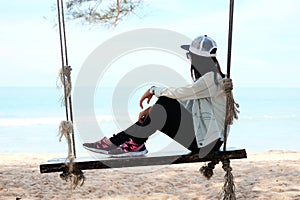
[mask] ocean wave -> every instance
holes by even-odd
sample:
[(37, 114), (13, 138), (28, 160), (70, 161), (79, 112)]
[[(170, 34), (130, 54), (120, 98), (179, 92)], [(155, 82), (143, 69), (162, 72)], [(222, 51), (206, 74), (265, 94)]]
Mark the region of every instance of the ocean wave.
[(0, 118), (0, 127), (4, 127), (19, 126), (24, 126), (41, 125), (52, 125), (57, 124), (63, 119), (61, 118)]
[(262, 116), (264, 117), (262, 118), (267, 119), (272, 119), (276, 120), (285, 119), (299, 119), (299, 115), (295, 114), (289, 114), (273, 115), (266, 114)]
[[(39, 117), (35, 118), (0, 118), (0, 127), (5, 127), (24, 126), (45, 125), (59, 125), (60, 121), (66, 120), (62, 117)], [(95, 116), (91, 117), (91, 116), (80, 117), (76, 117), (75, 123), (78, 122), (83, 123), (96, 120), (99, 123), (113, 123), (117, 121), (134, 121), (138, 120), (136, 115), (126, 116), (120, 116), (116, 117), (112, 116), (108, 115), (110, 116)]]
[[(34, 117), (32, 118), (0, 118), (0, 127), (26, 126), (43, 125), (59, 125), (60, 121), (67, 120), (63, 117)], [(101, 115), (97, 116), (80, 116), (75, 118), (75, 124), (78, 123), (85, 123), (92, 122), (96, 120), (98, 124), (108, 123), (131, 122), (135, 122), (137, 119), (137, 115), (124, 116), (104, 115)], [(272, 114), (250, 115), (245, 115), (239, 116), (239, 119), (244, 120), (254, 121), (259, 120), (271, 121), (274, 120), (300, 120), (300, 115), (297, 113), (294, 113), (290, 114)]]
[(264, 114), (260, 115), (244, 115), (239, 117), (239, 119), (246, 120), (300, 120), (300, 115), (298, 114)]

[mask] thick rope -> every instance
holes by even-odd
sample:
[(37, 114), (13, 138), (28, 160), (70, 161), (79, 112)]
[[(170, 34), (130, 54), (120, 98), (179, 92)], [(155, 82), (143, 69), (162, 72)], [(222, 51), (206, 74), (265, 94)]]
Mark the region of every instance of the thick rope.
[(239, 104), (236, 103), (233, 97), (233, 92), (232, 94), (233, 86), (232, 79), (227, 78), (223, 80), (223, 85), (224, 89), (227, 99), (226, 110), (225, 123), (226, 127), (228, 125), (232, 125), (234, 119), (238, 119), (238, 114), (239, 112), (238, 107), (239, 109)]
[[(223, 80), (223, 84), (225, 93), (227, 97), (226, 108), (226, 113), (224, 125), (225, 126), (224, 133), (225, 134), (227, 134), (227, 127), (228, 125), (232, 125), (234, 119), (238, 119), (238, 115), (239, 111), (238, 110), (239, 106), (235, 101), (233, 97), (232, 91), (233, 87), (232, 80), (228, 78)], [(232, 173), (231, 174), (232, 169), (230, 165), (230, 161), (231, 160), (227, 159), (222, 161), (223, 165), (222, 167), (226, 173), (224, 178), (225, 182), (223, 188), (223, 193), (224, 195), (223, 200), (234, 200), (236, 199), (235, 194), (235, 190), (234, 179)], [(224, 152), (226, 149), (226, 143), (227, 137), (224, 137)]]
[(60, 135), (59, 139), (60, 143), (62, 138), (64, 135), (66, 139), (68, 144), (68, 159), (71, 161), (69, 162), (73, 162), (74, 158), (71, 146), (71, 135), (70, 137), (73, 127), (72, 123), (68, 121), (63, 121), (60, 123), (59, 130), (59, 135)]
[(71, 135), (73, 131), (73, 126), (71, 122), (69, 121), (62, 121), (60, 124), (59, 128), (59, 132), (60, 138), (59, 136), (59, 141), (61, 141), (62, 137), (65, 136), (68, 146), (68, 157), (69, 163), (67, 164), (68, 168), (68, 170), (63, 172), (60, 176), (62, 179), (66, 181), (71, 183), (71, 188), (74, 189), (79, 185), (81, 186), (84, 184), (85, 178), (85, 177), (82, 171), (75, 166), (74, 161), (75, 157), (72, 148), (72, 144)]
[(223, 165), (222, 167), (223, 169), (226, 173), (224, 177), (225, 182), (223, 188), (223, 196), (224, 194), (223, 200), (236, 200), (235, 191), (235, 185), (233, 179), (234, 179), (232, 173), (231, 174), (232, 169), (230, 165), (230, 160), (228, 159), (222, 161)]
[(71, 94), (72, 87), (71, 84), (71, 70), (72, 70), (70, 66), (66, 66), (68, 67), (64, 67), (64, 69), (60, 69), (59, 71), (59, 75), (60, 83), (56, 85), (58, 85), (60, 87), (64, 86), (65, 90), (65, 96), (61, 98), (61, 101), (63, 105), (67, 106), (67, 100), (70, 98)]

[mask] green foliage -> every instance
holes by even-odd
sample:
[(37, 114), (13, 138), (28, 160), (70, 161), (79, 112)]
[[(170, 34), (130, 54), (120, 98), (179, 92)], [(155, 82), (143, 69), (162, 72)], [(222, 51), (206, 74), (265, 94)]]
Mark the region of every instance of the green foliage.
[(111, 26), (115, 26), (125, 17), (134, 12), (134, 10), (142, 4), (143, 0), (66, 0), (66, 12), (68, 19), (75, 20), (80, 20), (84, 23), (91, 24), (101, 24)]

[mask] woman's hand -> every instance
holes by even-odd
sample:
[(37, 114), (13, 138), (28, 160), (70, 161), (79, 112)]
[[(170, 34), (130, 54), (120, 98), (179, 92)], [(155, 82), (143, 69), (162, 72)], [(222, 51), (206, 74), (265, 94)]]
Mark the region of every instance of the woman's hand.
[(149, 107), (141, 112), (139, 114), (138, 120), (141, 124), (143, 121), (142, 119), (146, 117), (149, 113), (152, 107), (151, 105), (150, 107)]
[(142, 110), (143, 108), (143, 102), (145, 99), (149, 99), (147, 101), (147, 104), (149, 104), (152, 97), (153, 96), (150, 92), (150, 90), (147, 90), (141, 98), (140, 101), (140, 106)]

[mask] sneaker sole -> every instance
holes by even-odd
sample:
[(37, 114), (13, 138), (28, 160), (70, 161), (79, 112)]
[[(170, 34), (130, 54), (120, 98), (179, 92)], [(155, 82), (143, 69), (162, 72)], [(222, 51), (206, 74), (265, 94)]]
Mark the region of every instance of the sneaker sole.
[(110, 154), (108, 153), (109, 156), (114, 158), (129, 157), (133, 157), (142, 156), (148, 153), (148, 151), (146, 148), (144, 151), (134, 152), (130, 152), (119, 154)]
[(97, 153), (108, 155), (108, 151), (103, 150), (99, 149), (90, 148), (90, 147), (83, 146), (84, 148), (90, 151)]

